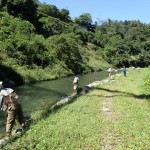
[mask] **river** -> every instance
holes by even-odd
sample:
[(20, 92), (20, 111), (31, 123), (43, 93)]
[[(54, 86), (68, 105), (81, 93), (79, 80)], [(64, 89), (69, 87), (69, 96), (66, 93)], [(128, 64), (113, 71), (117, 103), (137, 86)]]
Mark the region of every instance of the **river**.
[[(38, 82), (33, 84), (20, 86), (15, 89), (15, 90), (18, 94), (20, 98), (20, 99), (23, 109), (25, 115), (37, 110), (40, 109), (46, 105), (52, 105), (61, 99), (61, 98), (66, 97), (72, 94), (73, 92), (73, 83), (72, 85), (73, 80), (73, 76), (68, 77), (55, 80)], [(102, 80), (108, 77), (108, 72), (106, 71), (102, 71), (98, 72), (95, 72), (87, 74), (82, 75), (78, 75), (79, 79), (79, 87), (81, 87), (81, 88), (85, 85), (86, 85), (95, 81)], [(5, 122), (6, 116), (5, 112), (0, 112), (0, 136), (5, 130)]]

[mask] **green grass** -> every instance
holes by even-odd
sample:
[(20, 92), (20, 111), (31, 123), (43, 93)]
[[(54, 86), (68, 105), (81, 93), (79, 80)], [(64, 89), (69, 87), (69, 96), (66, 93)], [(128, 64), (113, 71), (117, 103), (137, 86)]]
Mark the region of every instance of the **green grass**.
[(82, 96), (75, 102), (67, 105), (61, 109), (59, 109), (55, 114), (55, 112), (51, 114), (48, 118), (44, 119), (37, 124), (32, 126), (31, 127), (22, 138), (18, 139), (15, 143), (12, 143), (9, 147), (8, 145), (8, 149), (21, 148), (25, 148), (30, 149), (34, 147), (40, 150), (51, 149), (51, 150), (60, 149), (82, 149), (86, 147), (87, 147), (87, 149), (91, 147), (98, 149), (99, 147), (99, 134), (101, 127), (102, 126), (98, 123), (102, 121), (102, 114), (99, 113), (99, 105), (96, 104), (99, 103), (99, 99), (97, 96), (93, 97), (96, 100), (92, 101), (94, 100), (91, 97), (87, 98), (87, 96)]
[(112, 94), (112, 101), (114, 110), (113, 110), (117, 119), (115, 121), (111, 122), (111, 126), (108, 126), (109, 130), (112, 130), (108, 132), (110, 132), (114, 131), (113, 140), (118, 142), (118, 145), (116, 149), (149, 149), (150, 147), (150, 128), (149, 124), (150, 116), (150, 96), (148, 92), (144, 90), (144, 82), (145, 78), (150, 72), (150, 70), (146, 69), (142, 69), (139, 71), (140, 70), (135, 70), (131, 72), (126, 76), (128, 77), (121, 78), (114, 84), (110, 84), (103, 87), (104, 88), (98, 88), (102, 90), (102, 93), (106, 92)]
[(89, 60), (88, 64), (90, 67), (90, 69), (91, 67), (93, 71), (97, 71), (102, 70), (105, 68), (109, 68), (111, 65), (107, 63), (107, 62), (102, 59), (100, 58), (102, 57), (98, 57), (92, 50), (88, 50), (87, 52), (89, 56)]
[[(126, 149), (129, 150), (145, 150), (150, 149), (150, 92), (145, 90), (144, 85), (145, 78), (150, 74), (150, 70), (148, 68), (139, 70), (135, 69), (128, 72), (127, 77), (122, 76), (118, 78), (115, 82), (106, 83), (89, 92), (89, 93), (83, 96), (78, 97), (76, 100), (69, 104), (64, 106), (41, 120), (36, 124), (30, 126), (30, 130), (26, 131), (24, 135), (6, 146), (5, 149), (13, 150), (18, 149), (24, 150), (28, 149), (29, 150), (35, 149), (40, 150), (88, 150), (113, 149), (122, 150)], [(105, 112), (101, 108), (107, 107), (110, 110)]]

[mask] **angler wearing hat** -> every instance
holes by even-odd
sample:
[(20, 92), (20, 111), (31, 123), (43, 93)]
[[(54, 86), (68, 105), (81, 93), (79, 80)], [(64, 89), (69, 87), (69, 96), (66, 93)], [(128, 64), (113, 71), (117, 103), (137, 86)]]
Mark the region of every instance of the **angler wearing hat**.
[(10, 88), (6, 88), (4, 89), (1, 81), (0, 84), (0, 111), (7, 111), (6, 128), (6, 133), (11, 134), (12, 129), (15, 122), (16, 117), (22, 128), (26, 127), (25, 126), (25, 125), (23, 113), (21, 105), (19, 101), (18, 95), (14, 92), (14, 90)]
[(109, 79), (112, 79), (112, 69), (110, 68), (107, 70), (109, 74)]
[(76, 74), (74, 74), (74, 78), (73, 82), (74, 86), (73, 87), (75, 96), (76, 95), (78, 94), (78, 87), (79, 89), (78, 85), (79, 79)]

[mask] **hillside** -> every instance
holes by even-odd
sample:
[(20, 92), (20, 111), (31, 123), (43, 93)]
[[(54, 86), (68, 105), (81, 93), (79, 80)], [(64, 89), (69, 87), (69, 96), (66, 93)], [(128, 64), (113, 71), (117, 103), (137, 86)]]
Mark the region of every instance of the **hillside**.
[(74, 19), (69, 16), (69, 10), (65, 9), (58, 9), (57, 6), (46, 4), (42, 4), (35, 0), (30, 0), (8, 1), (2, 0), (0, 3), (0, 80), (9, 79), (15, 81), (17, 85), (27, 83), (58, 78), (70, 75), (74, 73), (85, 73), (93, 71), (101, 70), (110, 66), (119, 67), (125, 66), (146, 67), (150, 66), (150, 25), (141, 23), (140, 21), (113, 21), (109, 19), (101, 24), (99, 26), (98, 22), (94, 23), (90, 14), (86, 13), (82, 14)]
[[(41, 17), (38, 21), (39, 23), (42, 22), (43, 26), (38, 25), (38, 28), (33, 24), (29, 21), (14, 17), (6, 12), (1, 12), (0, 15), (1, 16), (0, 21), (0, 57), (0, 71), (1, 73), (0, 80), (3, 80), (7, 78), (13, 80), (18, 84), (34, 82), (44, 80), (54, 79), (70, 75), (74, 73), (85, 73), (93, 71), (101, 70), (105, 68), (111, 66), (101, 57), (97, 56), (96, 52), (90, 47), (87, 51), (86, 41), (83, 41), (80, 34), (84, 34), (85, 33), (87, 37), (89, 32), (82, 29), (75, 23), (66, 22), (54, 17), (50, 16), (44, 17), (46, 16)], [(96, 67), (92, 66), (90, 61), (89, 61), (92, 57), (92, 62), (96, 62)], [(78, 31), (74, 34), (73, 30)], [(44, 29), (38, 29), (39, 27)]]

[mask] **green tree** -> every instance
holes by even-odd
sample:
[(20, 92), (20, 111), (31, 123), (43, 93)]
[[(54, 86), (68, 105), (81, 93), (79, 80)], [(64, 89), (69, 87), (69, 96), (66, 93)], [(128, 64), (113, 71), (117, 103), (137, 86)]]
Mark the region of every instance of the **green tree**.
[(39, 19), (40, 24), (41, 22), (42, 27), (45, 37), (53, 36), (54, 35), (61, 34), (67, 32), (68, 28), (68, 25), (62, 21), (61, 21), (58, 19), (50, 16), (48, 17), (43, 17)]
[(10, 14), (17, 17), (22, 17), (20, 18), (25, 19), (33, 23), (34, 23), (36, 18), (37, 2), (36, 0), (1, 0), (0, 3), (0, 9), (1, 7), (3, 11), (7, 11)]
[[(11, 55), (17, 50), (23, 49), (24, 48), (19, 48), (19, 44), (21, 46), (23, 42), (28, 41), (29, 41), (32, 35), (35, 31), (34, 25), (27, 21), (23, 21), (19, 19), (9, 15), (8, 14), (3, 12), (4, 13), (0, 13), (0, 41), (2, 41), (4, 46), (3, 49), (5, 49)], [(9, 49), (10, 51), (7, 50)]]
[(35, 37), (34, 35), (29, 43), (28, 50), (27, 48), (26, 54), (28, 57), (28, 64), (32, 64), (33, 66), (33, 64), (41, 67), (44, 68), (50, 65), (51, 63), (50, 57), (48, 51), (46, 47), (46, 42), (43, 36), (41, 35), (35, 35)]
[(60, 11), (61, 15), (61, 20), (66, 21), (71, 20), (70, 16), (68, 15), (70, 14), (69, 10), (65, 9), (61, 9)]
[(44, 17), (50, 16), (61, 20), (64, 21), (72, 20), (71, 19), (69, 15), (70, 12), (68, 11), (70, 10), (64, 9), (59, 10), (55, 5), (41, 4), (39, 4), (38, 7), (37, 11), (38, 9), (38, 16), (39, 18)]
[(84, 13), (77, 18), (75, 18), (75, 22), (80, 25), (83, 26), (88, 26), (92, 24), (92, 18), (90, 14), (88, 13)]
[(37, 9), (38, 11), (38, 15), (45, 16), (51, 16), (56, 18), (60, 16), (60, 14), (59, 10), (55, 5), (43, 4), (39, 4)]
[(56, 59), (57, 60), (64, 62), (66, 62), (65, 63), (69, 69), (70, 69), (74, 72), (81, 72), (82, 68), (83, 70), (82, 65), (83, 61), (80, 49), (80, 41), (77, 37), (72, 34), (63, 34), (61, 35), (56, 35), (47, 39), (47, 49), (49, 49), (49, 52), (51, 56), (51, 59), (53, 59), (55, 63)]

